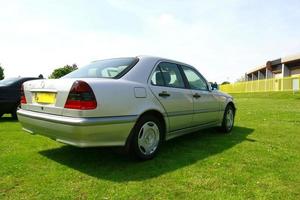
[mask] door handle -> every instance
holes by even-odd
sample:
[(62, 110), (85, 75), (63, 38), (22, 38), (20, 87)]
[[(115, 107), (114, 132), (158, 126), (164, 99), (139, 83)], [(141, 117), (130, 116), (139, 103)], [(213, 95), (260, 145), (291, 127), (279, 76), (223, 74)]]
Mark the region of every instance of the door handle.
[(166, 91), (161, 91), (163, 92), (159, 93), (159, 96), (162, 97), (169, 97), (171, 95)]
[(202, 96), (197, 93), (196, 93), (192, 95), (194, 96), (192, 97), (196, 98), (200, 98)]

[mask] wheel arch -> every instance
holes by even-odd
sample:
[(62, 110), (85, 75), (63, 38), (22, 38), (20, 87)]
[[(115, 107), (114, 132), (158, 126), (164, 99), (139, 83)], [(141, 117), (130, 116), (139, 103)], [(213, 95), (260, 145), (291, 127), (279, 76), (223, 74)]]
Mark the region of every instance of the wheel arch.
[(141, 114), (139, 116), (137, 120), (138, 122), (143, 116), (150, 115), (156, 117), (161, 123), (163, 131), (163, 139), (165, 140), (166, 135), (167, 131), (167, 125), (164, 115), (159, 111), (154, 109), (150, 109), (150, 110), (145, 111)]
[(229, 107), (229, 105), (233, 107), (234, 111), (234, 115), (236, 112), (236, 107), (233, 101), (230, 101), (226, 104), (225, 111), (228, 105)]
[(163, 141), (165, 141), (166, 137), (167, 130), (168, 124), (166, 120), (165, 119), (164, 115), (159, 111), (155, 109), (149, 109), (140, 114), (137, 119), (134, 126), (133, 127), (128, 137), (127, 138), (125, 146), (126, 151), (128, 151), (130, 149), (130, 145), (133, 134), (133, 130), (139, 120), (143, 117), (147, 115), (149, 115), (153, 116), (157, 118), (162, 122), (163, 136)]

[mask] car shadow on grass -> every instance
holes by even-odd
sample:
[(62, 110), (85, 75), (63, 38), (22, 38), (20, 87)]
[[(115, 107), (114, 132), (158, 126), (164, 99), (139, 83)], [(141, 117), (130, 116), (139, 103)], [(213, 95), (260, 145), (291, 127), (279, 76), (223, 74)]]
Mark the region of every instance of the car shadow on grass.
[(40, 154), (59, 163), (79, 171), (93, 177), (117, 182), (134, 181), (140, 181), (159, 176), (190, 165), (231, 148), (244, 141), (255, 142), (255, 141), (247, 139), (247, 136), (253, 132), (253, 129), (242, 127), (235, 127), (230, 135), (221, 134), (214, 129), (208, 129), (203, 131), (182, 136), (166, 142), (161, 149), (160, 153), (152, 160), (141, 162), (131, 159), (126, 156), (116, 152), (114, 148), (78, 148), (70, 146), (64, 146), (59, 148), (41, 151)]
[(2, 117), (0, 117), (0, 123), (3, 122), (18, 122), (18, 120), (12, 117), (4, 116)]

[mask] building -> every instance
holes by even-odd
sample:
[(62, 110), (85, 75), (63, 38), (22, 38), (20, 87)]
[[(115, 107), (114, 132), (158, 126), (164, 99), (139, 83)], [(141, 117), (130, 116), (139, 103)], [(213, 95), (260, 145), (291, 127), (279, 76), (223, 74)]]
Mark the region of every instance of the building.
[(266, 62), (266, 64), (255, 68), (245, 74), (245, 81), (241, 82), (234, 83), (232, 84), (220, 85), (220, 90), (229, 93), (239, 93), (260, 92), (287, 91), (300, 92), (300, 54), (295, 55), (277, 59)]
[(246, 73), (245, 77), (246, 81), (250, 81), (267, 79), (276, 78), (282, 78), (287, 77), (300, 76), (300, 54), (290, 56), (266, 62), (266, 64), (255, 68)]

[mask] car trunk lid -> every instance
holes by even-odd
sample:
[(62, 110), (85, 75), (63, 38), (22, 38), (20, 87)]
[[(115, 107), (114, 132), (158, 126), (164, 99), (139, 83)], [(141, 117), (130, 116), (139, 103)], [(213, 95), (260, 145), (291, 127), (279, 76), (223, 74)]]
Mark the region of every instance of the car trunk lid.
[(65, 103), (68, 97), (69, 92), (71, 87), (74, 82), (74, 79), (50, 79), (46, 80), (37, 80), (26, 82), (24, 85), (24, 92), (26, 100), (26, 104), (22, 104), (22, 109), (45, 113), (53, 114), (58, 115), (62, 115), (63, 113)]

